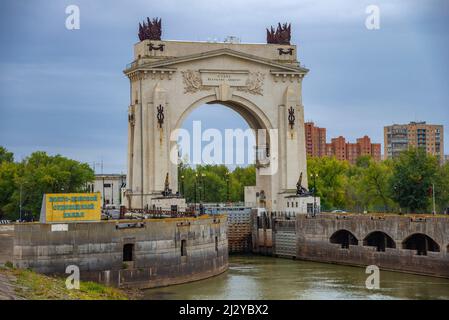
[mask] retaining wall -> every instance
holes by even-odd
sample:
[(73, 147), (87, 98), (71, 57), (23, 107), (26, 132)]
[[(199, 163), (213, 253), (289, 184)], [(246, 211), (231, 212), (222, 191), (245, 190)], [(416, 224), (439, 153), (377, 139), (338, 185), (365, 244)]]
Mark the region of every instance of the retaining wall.
[[(182, 283), (202, 279), (222, 273), (228, 269), (228, 253), (226, 216), (218, 215), (213, 217), (158, 219), (79, 223), (64, 224), (66, 231), (55, 231), (55, 225), (36, 223), (10, 225), (10, 230), (0, 230), (0, 263), (10, 261), (18, 268), (30, 268), (38, 272), (49, 274), (64, 274), (68, 265), (75, 265), (79, 267), (81, 280), (90, 280), (114, 286), (147, 288)], [(128, 250), (123, 248), (127, 245)]]
[[(360, 215), (342, 215), (322, 214), (315, 217), (309, 217), (305, 215), (298, 215), (294, 218), (288, 218), (280, 216), (272, 216), (268, 218), (270, 222), (257, 226), (256, 221), (253, 225), (253, 234), (254, 252), (271, 253), (275, 256), (293, 258), (320, 262), (344, 264), (360, 266), (375, 265), (384, 270), (391, 270), (449, 278), (449, 217), (417, 217), (386, 215), (382, 216)], [(411, 236), (417, 234), (429, 236), (439, 247), (430, 249), (424, 254), (420, 253), (415, 249), (407, 249), (404, 243)], [(369, 246), (366, 241), (368, 235), (379, 231), (391, 238), (393, 247), (378, 251), (377, 246)], [(344, 246), (340, 243), (332, 243), (331, 237), (341, 229), (351, 233), (355, 238), (357, 245), (351, 244)], [(268, 234), (272, 234), (271, 239), (266, 239)]]

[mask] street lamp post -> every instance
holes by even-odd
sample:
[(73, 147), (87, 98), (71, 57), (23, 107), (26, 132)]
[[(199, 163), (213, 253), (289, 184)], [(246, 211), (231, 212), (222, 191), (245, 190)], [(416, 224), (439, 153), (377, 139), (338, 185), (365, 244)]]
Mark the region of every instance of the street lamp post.
[(197, 197), (197, 189), (198, 179), (198, 175), (196, 172), (195, 177), (195, 191), (194, 195), (195, 209), (196, 211)]
[(203, 196), (202, 198), (204, 203), (205, 201), (205, 180), (206, 174), (204, 173), (201, 174), (202, 180), (202, 184)]
[(228, 203), (230, 201), (229, 198), (229, 174), (227, 171), (226, 176), (227, 192), (226, 191), (227, 195), (226, 198)]
[(180, 195), (183, 196), (184, 196), (185, 191), (184, 188), (184, 175), (181, 175), (181, 190)]

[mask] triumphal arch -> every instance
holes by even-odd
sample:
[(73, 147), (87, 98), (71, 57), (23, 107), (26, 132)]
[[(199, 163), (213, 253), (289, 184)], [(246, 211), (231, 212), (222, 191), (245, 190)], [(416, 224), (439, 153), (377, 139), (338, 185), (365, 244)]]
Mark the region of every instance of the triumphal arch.
[[(204, 104), (219, 103), (236, 111), (244, 118), (252, 129), (257, 130), (256, 139), (256, 185), (254, 189), (258, 201), (271, 210), (281, 210), (286, 197), (297, 195), (298, 190), (307, 189), (307, 179), (304, 125), (304, 110), (301, 93), (302, 81), (308, 70), (301, 65), (297, 57), (297, 46), (290, 44), (290, 26), (286, 24), (267, 30), (267, 43), (242, 43), (234, 41), (220, 42), (177, 41), (161, 40), (161, 20), (149, 20), (139, 26), (139, 42), (134, 45), (134, 58), (124, 71), (130, 81), (130, 105), (128, 111), (128, 141), (127, 206), (133, 208), (153, 207), (155, 199), (159, 199), (169, 184), (174, 195), (178, 190), (176, 154), (177, 142), (172, 133), (181, 127), (184, 120), (192, 110)], [(298, 189), (298, 179), (301, 174), (302, 180)]]

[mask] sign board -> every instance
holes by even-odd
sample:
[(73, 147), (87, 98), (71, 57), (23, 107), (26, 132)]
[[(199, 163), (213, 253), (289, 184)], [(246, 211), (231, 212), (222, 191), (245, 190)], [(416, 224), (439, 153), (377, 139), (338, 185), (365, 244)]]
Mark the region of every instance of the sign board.
[(54, 232), (68, 231), (68, 224), (52, 224), (51, 227), (51, 231)]
[(44, 194), (42, 204), (40, 219), (40, 223), (58, 223), (88, 221), (101, 221), (101, 195), (98, 191), (97, 193), (68, 193), (48, 194)]
[(203, 85), (208, 86), (218, 86), (224, 82), (230, 86), (246, 86), (248, 79), (248, 71), (228, 71), (228, 72), (208, 70), (200, 70), (201, 79)]

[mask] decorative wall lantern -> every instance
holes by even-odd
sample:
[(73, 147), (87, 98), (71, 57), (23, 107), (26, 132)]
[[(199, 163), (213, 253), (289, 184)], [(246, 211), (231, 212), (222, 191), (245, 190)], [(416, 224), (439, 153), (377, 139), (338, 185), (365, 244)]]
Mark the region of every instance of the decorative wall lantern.
[(162, 128), (162, 127), (164, 120), (164, 109), (162, 105), (159, 105), (157, 108), (157, 120), (160, 128)]
[(288, 111), (289, 114), (288, 117), (289, 124), (291, 129), (293, 129), (295, 121), (295, 118), (294, 111), (293, 107), (290, 107)]

